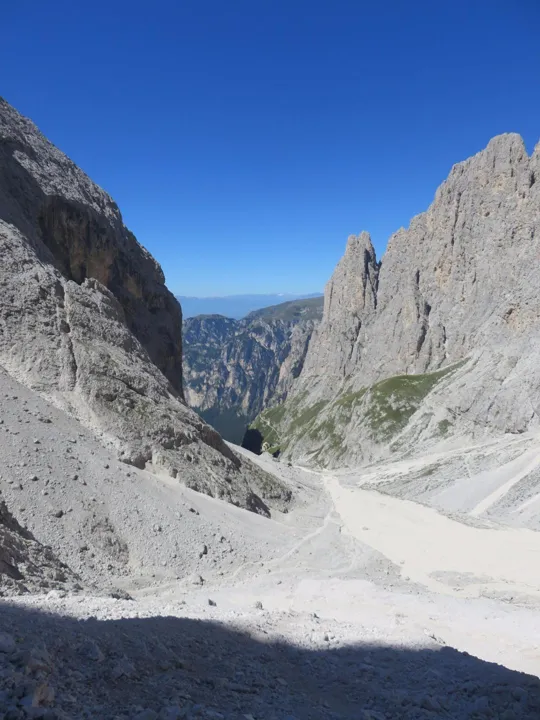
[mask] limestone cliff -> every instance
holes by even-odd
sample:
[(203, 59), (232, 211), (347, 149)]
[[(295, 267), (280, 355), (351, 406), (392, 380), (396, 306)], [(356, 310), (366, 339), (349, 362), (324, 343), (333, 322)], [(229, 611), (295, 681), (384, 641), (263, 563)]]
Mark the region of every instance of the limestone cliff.
[(186, 320), (184, 327), (184, 367), (186, 401), (194, 408), (228, 440), (241, 443), (247, 424), (264, 408), (284, 400), (302, 368), (312, 333), (322, 314), (322, 298), (318, 297), (284, 303), (251, 313), (242, 320), (235, 320), (217, 315), (199, 316)]
[(440, 187), (430, 208), (392, 236), (379, 267), (367, 234), (349, 240), (346, 251), (326, 289), (323, 321), (310, 345), (302, 374), (285, 406), (267, 411), (256, 422), (267, 433), (270, 425), (286, 456), (327, 465), (358, 464), (391, 454), (411, 454), (452, 437), (472, 438), (494, 434), (520, 433), (537, 426), (540, 409), (540, 370), (536, 359), (540, 350), (540, 304), (536, 277), (539, 265), (540, 211), (540, 147), (529, 157), (519, 135), (511, 134), (495, 137), (481, 153), (453, 167), (448, 179)]
[(231, 451), (218, 434), (184, 404), (182, 385), (182, 318), (179, 304), (166, 288), (161, 268), (124, 225), (116, 203), (4, 100), (0, 100), (0, 355), (0, 364), (15, 378), (45, 396), (92, 428), (106, 444), (114, 446), (123, 460), (141, 467), (160, 468), (193, 488), (267, 514), (268, 504), (285, 502), (290, 493)]

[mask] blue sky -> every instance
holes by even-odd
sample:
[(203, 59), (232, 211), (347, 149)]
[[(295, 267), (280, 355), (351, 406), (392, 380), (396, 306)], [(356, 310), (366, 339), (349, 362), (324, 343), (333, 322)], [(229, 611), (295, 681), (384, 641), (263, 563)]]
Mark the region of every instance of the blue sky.
[(511, 130), (522, 134), (530, 152), (540, 137), (540, 3), (536, 0), (372, 0), (185, 0), (96, 0), (92, 2), (18, 0), (3, 6), (0, 51), (0, 94), (36, 122), (45, 134), (115, 198), (129, 227), (162, 264), (171, 290), (187, 296), (261, 292), (309, 292), (322, 289), (343, 251), (348, 234), (369, 230), (380, 256), (391, 233), (427, 207), (452, 164), (482, 149), (493, 135)]

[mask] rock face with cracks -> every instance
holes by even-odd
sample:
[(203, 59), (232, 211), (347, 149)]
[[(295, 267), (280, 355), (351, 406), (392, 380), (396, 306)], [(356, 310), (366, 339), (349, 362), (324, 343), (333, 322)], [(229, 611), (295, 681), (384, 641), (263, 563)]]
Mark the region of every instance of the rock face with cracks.
[(236, 454), (183, 402), (181, 308), (166, 286), (161, 268), (124, 225), (117, 205), (62, 153), (44, 138), (34, 125), (0, 99), (0, 363), (12, 376), (84, 422), (127, 463), (137, 466), (158, 468), (195, 489), (267, 515), (270, 505), (286, 503), (291, 493)]
[(454, 437), (467, 441), (536, 429), (540, 410), (540, 370), (536, 359), (540, 351), (540, 318), (538, 284), (540, 221), (540, 146), (529, 156), (519, 135), (509, 134), (494, 138), (482, 152), (454, 166), (428, 210), (392, 236), (382, 261), (378, 264), (368, 233), (350, 237), (345, 253), (326, 288), (323, 320), (310, 345), (302, 372), (284, 406), (267, 410), (254, 423), (289, 458), (327, 467), (353, 466), (386, 457), (419, 454)]

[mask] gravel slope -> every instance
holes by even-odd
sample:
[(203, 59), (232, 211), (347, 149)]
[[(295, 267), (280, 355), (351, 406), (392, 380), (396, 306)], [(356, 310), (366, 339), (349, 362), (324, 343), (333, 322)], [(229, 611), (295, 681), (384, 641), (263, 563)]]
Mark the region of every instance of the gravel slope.
[[(253, 513), (245, 513), (232, 505), (221, 519), (223, 503), (188, 489), (164, 472), (158, 475), (120, 463), (114, 453), (103, 447), (90, 431), (0, 370), (0, 396), (2, 400), (0, 431), (0, 446), (3, 462), (0, 471), (0, 491), (13, 515), (89, 585), (104, 590), (113, 590), (133, 582), (146, 584), (186, 576), (195, 571), (206, 576), (260, 557), (264, 549), (258, 544), (256, 528), (267, 519)], [(277, 550), (288, 539), (286, 534), (276, 534), (273, 545)]]
[[(75, 594), (62, 589), (3, 600), (0, 609), (0, 717), (139, 719), (212, 718), (259, 720), (437, 718), (532, 720), (540, 714), (540, 587), (535, 566), (537, 533), (504, 529), (474, 517), (468, 525), (426, 507), (358, 487), (375, 476), (319, 474), (263, 457), (252, 459), (294, 491), (295, 502), (288, 513), (275, 513), (271, 520), (185, 488), (178, 480), (121, 465), (76, 422), (0, 372), (3, 399), (0, 438), (4, 461), (0, 488), (11, 512), (80, 576), (86, 589)], [(503, 548), (517, 562), (505, 565)], [(525, 560), (525, 551), (533, 552), (528, 574)], [(498, 556), (489, 555), (498, 540)], [(486, 497), (494, 491), (487, 482)]]

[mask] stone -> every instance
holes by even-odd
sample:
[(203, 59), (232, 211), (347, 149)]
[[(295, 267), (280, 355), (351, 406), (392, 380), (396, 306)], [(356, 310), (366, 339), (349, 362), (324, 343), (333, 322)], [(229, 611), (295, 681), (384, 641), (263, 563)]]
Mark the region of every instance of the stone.
[(105, 657), (103, 653), (100, 648), (96, 642), (92, 640), (87, 640), (80, 648), (80, 654), (95, 662), (100, 663), (104, 661)]
[(125, 657), (122, 657), (114, 666), (111, 672), (111, 675), (113, 679), (117, 680), (121, 678), (131, 679), (131, 678), (135, 677), (136, 673), (134, 665)]
[(52, 662), (49, 653), (45, 647), (33, 647), (30, 652), (26, 664), (27, 672), (35, 672), (42, 671), (49, 674), (52, 670)]
[(178, 705), (173, 705), (162, 709), (159, 714), (159, 720), (180, 720), (186, 717), (186, 710), (182, 708)]
[(441, 709), (441, 705), (437, 699), (433, 697), (428, 695), (422, 700), (421, 705), (423, 708), (432, 711), (438, 711)]
[[(16, 643), (14, 638), (10, 633), (0, 632), (0, 653), (8, 654), (12, 652), (16, 649)], [(0, 558), (1, 556), (1, 550), (0, 552)]]
[(54, 702), (55, 696), (55, 689), (46, 683), (41, 683), (35, 690), (33, 695), (32, 702), (33, 706), (43, 706), (50, 705)]
[[(53, 580), (60, 577), (60, 583), (75, 587), (79, 577), (63, 564), (50, 549), (39, 543), (31, 533), (20, 525), (7, 508), (6, 503), (0, 500), (0, 568), (9, 568), (9, 572), (0, 572), (0, 591), (4, 594), (20, 594), (26, 592), (42, 592), (44, 589), (59, 584)], [(0, 653), (5, 648), (3, 652), (11, 652), (13, 637), (6, 633), (0, 633)]]
[(139, 713), (135, 716), (134, 720), (158, 720), (158, 713), (151, 709), (146, 709)]

